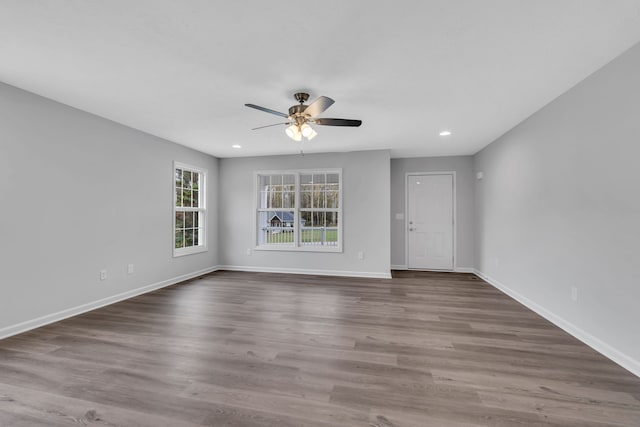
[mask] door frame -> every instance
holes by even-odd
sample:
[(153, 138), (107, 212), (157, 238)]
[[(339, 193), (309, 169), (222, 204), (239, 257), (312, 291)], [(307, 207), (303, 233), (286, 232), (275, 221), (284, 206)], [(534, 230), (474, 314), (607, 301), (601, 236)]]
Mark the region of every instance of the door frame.
[[(405, 250), (405, 265), (407, 270), (426, 271), (448, 271), (455, 272), (457, 268), (457, 192), (456, 171), (439, 171), (435, 172), (409, 172), (405, 173), (404, 185), (405, 187), (405, 221), (404, 228)], [(408, 180), (410, 176), (420, 176), (422, 175), (451, 175), (453, 183), (452, 193), (453, 201), (453, 216), (452, 220), (453, 232), (453, 268), (449, 270), (417, 269), (410, 269), (409, 266), (409, 230), (408, 232), (409, 224), (408, 211), (409, 203), (409, 196), (408, 191), (409, 189)]]

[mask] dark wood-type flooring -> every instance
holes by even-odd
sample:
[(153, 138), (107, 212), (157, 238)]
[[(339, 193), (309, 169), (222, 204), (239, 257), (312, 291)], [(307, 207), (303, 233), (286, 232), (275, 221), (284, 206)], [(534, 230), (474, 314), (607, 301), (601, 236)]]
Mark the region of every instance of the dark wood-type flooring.
[(640, 380), (471, 274), (395, 272), (393, 280), (383, 280), (230, 272), (217, 272), (0, 341), (0, 425), (13, 427), (98, 426), (372, 426), (640, 426)]

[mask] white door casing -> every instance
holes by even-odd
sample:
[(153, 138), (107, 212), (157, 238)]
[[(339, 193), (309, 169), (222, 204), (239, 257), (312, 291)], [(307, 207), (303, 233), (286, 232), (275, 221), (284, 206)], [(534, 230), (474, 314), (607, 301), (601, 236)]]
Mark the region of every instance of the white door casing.
[(454, 270), (454, 175), (450, 173), (441, 173), (437, 174), (407, 174), (407, 266), (411, 269), (440, 270)]

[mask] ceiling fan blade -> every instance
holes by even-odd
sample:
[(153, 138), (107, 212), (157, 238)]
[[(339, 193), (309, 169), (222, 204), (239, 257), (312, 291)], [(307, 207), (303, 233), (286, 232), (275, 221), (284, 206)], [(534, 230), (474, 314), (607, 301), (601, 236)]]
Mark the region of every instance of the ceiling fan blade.
[(289, 117), (287, 114), (283, 113), (273, 110), (263, 107), (252, 104), (245, 104), (245, 106), (252, 108), (269, 113), (283, 117), (287, 118)]
[(250, 129), (252, 130), (256, 130), (268, 127), (276, 126), (281, 125), (289, 125), (292, 123), (290, 122), (287, 122), (283, 123), (279, 123), (262, 126)]
[(330, 118), (318, 118), (313, 120), (313, 122), (318, 125), (339, 126), (344, 126), (357, 127), (363, 124), (361, 120), (342, 119)]
[(335, 102), (333, 99), (323, 96), (321, 96), (317, 99), (306, 108), (304, 112), (309, 116), (314, 117), (323, 112), (331, 106)]

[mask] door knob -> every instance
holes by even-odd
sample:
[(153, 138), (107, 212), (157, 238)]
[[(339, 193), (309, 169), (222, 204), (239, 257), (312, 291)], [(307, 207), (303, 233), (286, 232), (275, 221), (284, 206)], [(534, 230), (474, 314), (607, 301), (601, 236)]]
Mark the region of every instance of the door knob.
[(409, 231), (414, 231), (414, 228), (409, 228)]

